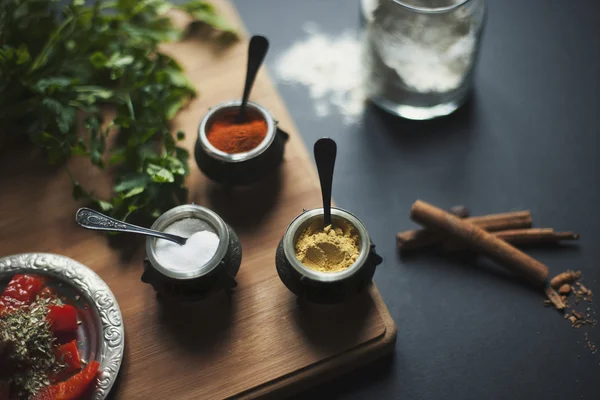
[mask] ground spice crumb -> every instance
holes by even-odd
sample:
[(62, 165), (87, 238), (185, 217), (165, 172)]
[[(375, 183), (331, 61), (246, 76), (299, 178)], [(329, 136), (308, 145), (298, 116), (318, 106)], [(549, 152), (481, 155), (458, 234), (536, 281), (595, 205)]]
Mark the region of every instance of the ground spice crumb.
[(567, 284), (563, 284), (558, 290), (559, 293), (565, 295), (569, 294), (571, 291), (571, 285)]
[(581, 274), (581, 272), (579, 271), (575, 271), (569, 270), (567, 271), (559, 274), (553, 278), (550, 282), (550, 286), (554, 288), (558, 288), (563, 285), (563, 284), (572, 282), (580, 278)]
[(561, 298), (556, 291), (551, 287), (547, 287), (546, 290), (546, 295), (548, 298), (552, 303), (557, 310), (564, 310), (566, 306), (565, 305)]
[(586, 347), (593, 353), (591, 354), (596, 354), (598, 349), (597, 345), (591, 341), (587, 332), (584, 334), (585, 342), (586, 340), (585, 347)]
[[(597, 323), (595, 311), (591, 306), (592, 298), (592, 291), (584, 286), (579, 280), (581, 277), (581, 271), (569, 271), (559, 274), (551, 280), (549, 287), (546, 288), (546, 294), (548, 299), (543, 302), (546, 307), (552, 305), (558, 310), (564, 310), (563, 317), (571, 323), (573, 329), (578, 329), (585, 325), (589, 326), (588, 330), (594, 327)], [(590, 339), (586, 331), (585, 336), (584, 347), (588, 348), (593, 354), (597, 354), (598, 348)], [(573, 309), (583, 300), (587, 301), (588, 305), (584, 312)], [(574, 298), (574, 302), (569, 303), (568, 301), (572, 294)], [(581, 344), (578, 340), (576, 344)], [(580, 359), (580, 354), (576, 356)]]

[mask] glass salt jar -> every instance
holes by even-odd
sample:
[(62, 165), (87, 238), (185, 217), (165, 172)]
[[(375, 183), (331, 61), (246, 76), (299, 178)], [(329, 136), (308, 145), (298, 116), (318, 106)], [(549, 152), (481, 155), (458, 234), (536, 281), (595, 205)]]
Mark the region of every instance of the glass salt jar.
[(362, 44), (365, 67), (364, 85), (367, 96), (376, 104), (388, 112), (410, 119), (423, 120), (450, 114), (464, 103), (471, 89), (475, 65), (479, 51), (486, 11), (484, 0), (361, 0)]
[(364, 290), (371, 282), (376, 268), (383, 260), (375, 251), (375, 246), (372, 242), (365, 226), (358, 218), (348, 211), (332, 206), (332, 226), (349, 225), (354, 229), (358, 237), (359, 256), (351, 266), (338, 272), (321, 272), (304, 265), (296, 256), (296, 244), (300, 236), (308, 227), (323, 228), (323, 209), (321, 208), (305, 211), (294, 219), (287, 228), (276, 250), (276, 267), (278, 274), (284, 285), (300, 299), (319, 304), (328, 304), (339, 303)]
[(260, 144), (249, 151), (241, 153), (228, 153), (217, 148), (210, 142), (207, 136), (209, 130), (213, 123), (225, 115), (238, 112), (242, 101), (237, 100), (219, 104), (209, 110), (200, 123), (198, 130), (198, 137), (195, 148), (195, 157), (198, 166), (209, 179), (222, 184), (233, 186), (251, 184), (277, 169), (283, 158), (285, 144), (290, 136), (277, 127), (277, 122), (265, 108), (253, 102), (247, 102), (247, 113), (263, 119), (266, 123), (266, 135)]
[(144, 262), (144, 271), (141, 278), (143, 282), (150, 284), (158, 294), (167, 299), (185, 302), (201, 300), (212, 293), (225, 289), (231, 289), (237, 286), (235, 279), (241, 263), (242, 255), (242, 248), (238, 237), (232, 228), (225, 223), (221, 217), (210, 209), (193, 204), (178, 206), (162, 214), (153, 224), (151, 229), (163, 231), (175, 223), (188, 219), (198, 220), (198, 225), (203, 227), (203, 230), (214, 233), (218, 238), (218, 243), (212, 257), (200, 265), (179, 265), (175, 267), (157, 252), (157, 244), (160, 239), (150, 237), (146, 239), (146, 258)]

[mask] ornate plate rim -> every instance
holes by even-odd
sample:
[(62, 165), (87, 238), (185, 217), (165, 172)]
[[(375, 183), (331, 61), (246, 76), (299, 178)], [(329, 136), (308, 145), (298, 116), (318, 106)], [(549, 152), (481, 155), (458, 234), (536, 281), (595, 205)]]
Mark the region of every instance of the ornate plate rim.
[(99, 351), (101, 367), (98, 382), (92, 396), (93, 400), (102, 400), (106, 399), (115, 382), (122, 363), (124, 352), (124, 333), (123, 318), (116, 299), (107, 284), (93, 271), (88, 267), (66, 256), (49, 253), (21, 253), (0, 258), (0, 277), (24, 271), (37, 272), (52, 276), (74, 287), (81, 293), (94, 309), (94, 313), (101, 327), (101, 342)]

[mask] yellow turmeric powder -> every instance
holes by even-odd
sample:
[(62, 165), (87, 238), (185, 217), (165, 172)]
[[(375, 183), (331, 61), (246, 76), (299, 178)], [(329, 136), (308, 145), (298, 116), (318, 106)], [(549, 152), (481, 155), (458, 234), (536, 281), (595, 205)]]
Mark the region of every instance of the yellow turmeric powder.
[(317, 271), (324, 272), (338, 272), (348, 268), (356, 261), (360, 253), (359, 246), (359, 238), (354, 227), (349, 224), (340, 224), (334, 228), (330, 225), (322, 229), (310, 226), (303, 231), (296, 242), (295, 251), (297, 259), (306, 266)]

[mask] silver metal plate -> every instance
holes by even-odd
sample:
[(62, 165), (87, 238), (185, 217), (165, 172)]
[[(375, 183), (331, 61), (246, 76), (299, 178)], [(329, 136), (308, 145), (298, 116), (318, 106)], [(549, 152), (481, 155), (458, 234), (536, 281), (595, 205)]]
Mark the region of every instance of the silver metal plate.
[(116, 379), (121, 366), (124, 353), (124, 329), (122, 316), (116, 299), (107, 285), (97, 274), (83, 264), (64, 256), (46, 253), (24, 253), (0, 258), (0, 284), (16, 273), (32, 273), (51, 278), (47, 284), (54, 288), (61, 297), (65, 297), (79, 309), (78, 317), (82, 322), (77, 333), (77, 337), (81, 356), (87, 361), (95, 359), (101, 364), (95, 389), (91, 392), (91, 399), (100, 400), (106, 399)]

